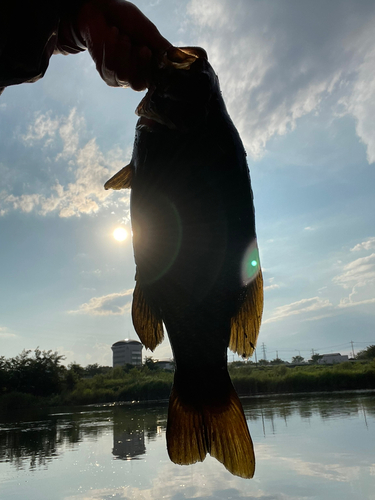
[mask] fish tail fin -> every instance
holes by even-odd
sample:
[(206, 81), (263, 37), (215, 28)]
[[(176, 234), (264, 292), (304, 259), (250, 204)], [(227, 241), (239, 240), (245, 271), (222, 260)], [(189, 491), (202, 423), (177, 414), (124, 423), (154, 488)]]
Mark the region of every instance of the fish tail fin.
[(175, 464), (186, 465), (205, 460), (207, 452), (224, 465), (228, 471), (235, 475), (245, 478), (253, 478), (255, 467), (255, 459), (252, 440), (248, 428), (241, 403), (231, 382), (227, 371), (225, 387), (220, 383), (220, 393), (225, 395), (215, 395), (217, 385), (212, 386), (212, 390), (197, 391), (197, 398), (190, 392), (184, 394), (184, 384), (179, 383), (177, 376), (170, 397), (167, 430), (167, 445), (170, 458)]

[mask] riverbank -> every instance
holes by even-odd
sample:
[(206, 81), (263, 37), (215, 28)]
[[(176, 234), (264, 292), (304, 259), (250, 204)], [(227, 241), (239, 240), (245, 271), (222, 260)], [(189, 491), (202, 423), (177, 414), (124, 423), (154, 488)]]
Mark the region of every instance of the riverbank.
[[(229, 371), (234, 385), (239, 395), (244, 397), (265, 394), (322, 392), (352, 390), (375, 389), (375, 361), (369, 362), (349, 362), (331, 366), (310, 365), (298, 366), (281, 365), (273, 366), (256, 366), (250, 363), (234, 363), (229, 365)], [(2, 395), (0, 399), (0, 409), (7, 410), (37, 406), (69, 406), (106, 403), (124, 401), (144, 401), (168, 399), (173, 381), (173, 372), (162, 370), (151, 370), (143, 367), (128, 369), (116, 368), (89, 378), (83, 378), (76, 380), (72, 388), (65, 388), (60, 392), (47, 397), (40, 396), (30, 393), (17, 392), (13, 391)]]

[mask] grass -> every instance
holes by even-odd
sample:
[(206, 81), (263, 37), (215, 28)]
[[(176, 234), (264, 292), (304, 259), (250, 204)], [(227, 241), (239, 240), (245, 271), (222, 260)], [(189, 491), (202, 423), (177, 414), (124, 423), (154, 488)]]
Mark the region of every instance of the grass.
[(329, 391), (369, 389), (375, 389), (375, 361), (364, 363), (359, 362), (353, 363), (349, 362), (331, 366), (324, 366), (318, 365), (289, 367), (285, 365), (256, 367), (246, 364), (242, 366), (230, 367), (230, 372), (234, 386), (239, 394), (245, 396), (258, 394)]
[[(246, 396), (261, 394), (271, 394), (368, 389), (375, 389), (375, 360), (367, 362), (344, 363), (332, 366), (311, 365), (297, 366), (280, 365), (276, 366), (257, 366), (246, 363), (229, 365), (229, 371), (234, 385), (239, 395)], [(125, 370), (119, 367), (102, 374), (98, 374), (90, 378), (83, 378), (77, 381), (73, 389), (65, 389), (60, 393), (46, 398), (36, 397), (30, 394), (17, 393), (11, 392), (0, 397), (0, 408), (10, 410), (20, 408), (39, 406), (79, 405), (105, 403), (120, 401), (151, 401), (168, 399), (173, 382), (173, 373), (161, 370), (150, 370), (146, 368)]]

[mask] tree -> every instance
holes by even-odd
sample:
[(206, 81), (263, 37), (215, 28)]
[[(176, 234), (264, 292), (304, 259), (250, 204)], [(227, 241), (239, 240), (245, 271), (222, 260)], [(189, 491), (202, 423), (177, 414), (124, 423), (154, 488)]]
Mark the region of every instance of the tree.
[(318, 353), (314, 353), (316, 354), (313, 354), (308, 362), (312, 364), (318, 364), (318, 362), (323, 356)]
[(295, 364), (302, 363), (304, 362), (304, 358), (302, 356), (298, 355), (293, 357), (292, 358), (292, 363), (297, 363)]
[(151, 356), (150, 357), (146, 357), (145, 360), (144, 365), (150, 370), (158, 370), (159, 368), (156, 362)]
[(262, 366), (264, 365), (268, 365), (269, 363), (269, 361), (264, 359), (262, 359), (258, 361), (258, 364)]
[(95, 364), (91, 364), (87, 365), (84, 369), (85, 373), (88, 377), (93, 377), (94, 375), (106, 373), (111, 370), (111, 367), (106, 366), (102, 366), (97, 363), (93, 363)]
[(23, 350), (21, 354), (11, 359), (7, 360), (7, 367), (8, 377), (6, 390), (8, 392), (15, 391), (27, 393), (39, 396), (46, 396), (61, 392), (63, 376), (66, 369), (60, 363), (65, 358), (56, 352), (48, 351), (42, 351), (37, 347), (34, 352), (34, 357), (30, 356), (32, 350)]
[(375, 345), (370, 345), (365, 349), (357, 353), (356, 358), (358, 360), (370, 360), (375, 358)]
[(270, 361), (271, 366), (272, 365), (276, 365), (285, 364), (285, 363), (286, 362), (281, 359), (277, 357), (276, 358)]

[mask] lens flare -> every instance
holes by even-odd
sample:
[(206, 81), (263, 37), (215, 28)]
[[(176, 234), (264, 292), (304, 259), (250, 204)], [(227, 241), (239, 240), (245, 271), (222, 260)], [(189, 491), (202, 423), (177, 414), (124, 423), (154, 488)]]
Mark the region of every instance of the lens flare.
[(245, 283), (248, 283), (254, 279), (257, 275), (260, 269), (259, 250), (258, 252), (257, 242), (255, 238), (246, 251), (243, 259), (242, 266), (242, 278)]

